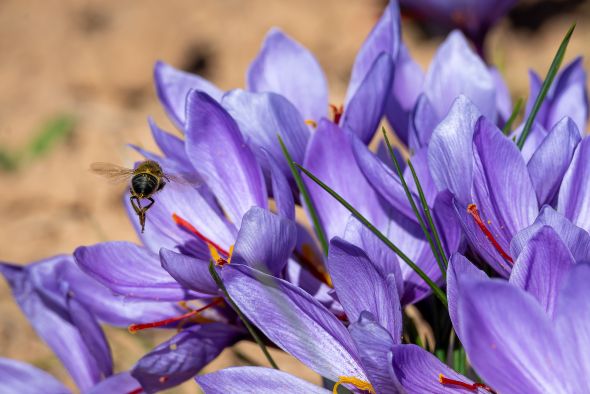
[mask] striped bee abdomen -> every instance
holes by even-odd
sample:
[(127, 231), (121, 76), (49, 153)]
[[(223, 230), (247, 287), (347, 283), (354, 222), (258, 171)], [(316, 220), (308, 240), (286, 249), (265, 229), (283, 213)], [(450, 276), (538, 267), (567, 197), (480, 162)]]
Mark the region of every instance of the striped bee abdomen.
[(151, 174), (147, 173), (139, 173), (141, 174), (134, 175), (131, 180), (131, 187), (136, 195), (140, 198), (145, 198), (150, 196), (157, 190), (158, 186), (158, 181), (157, 177)]

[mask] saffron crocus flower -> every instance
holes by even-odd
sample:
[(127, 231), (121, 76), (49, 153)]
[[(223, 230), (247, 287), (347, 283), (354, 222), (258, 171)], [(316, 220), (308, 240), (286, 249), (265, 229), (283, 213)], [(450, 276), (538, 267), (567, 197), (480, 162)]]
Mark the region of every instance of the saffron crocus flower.
[[(451, 388), (440, 383), (439, 376), (468, 385), (473, 384), (454, 372), (429, 353), (413, 345), (401, 345), (401, 310), (395, 280), (392, 274), (385, 275), (373, 264), (362, 250), (340, 239), (332, 239), (328, 267), (334, 282), (334, 287), (348, 318), (353, 323), (348, 328), (310, 295), (284, 280), (273, 278), (246, 266), (229, 264), (221, 268), (222, 276), (231, 297), (252, 322), (274, 343), (323, 376), (347, 387), (355, 392), (389, 393), (393, 392), (424, 393), (452, 392)], [(197, 381), (208, 394), (226, 392), (241, 382), (243, 390), (266, 393), (275, 388), (280, 388), (286, 392), (326, 392), (319, 388), (312, 389), (309, 384), (278, 371), (259, 368), (234, 368), (228, 370), (197, 377)]]
[[(72, 392), (51, 375), (46, 372), (28, 364), (15, 360), (0, 358), (0, 391), (5, 394), (36, 394), (40, 393), (53, 394), (69, 394)], [(96, 385), (82, 392), (86, 394), (98, 394), (107, 392), (114, 393), (131, 393), (138, 394), (143, 392), (137, 381), (130, 376), (128, 372), (124, 372), (118, 374), (112, 375)]]
[(590, 388), (587, 377), (589, 364), (586, 350), (588, 346), (590, 309), (588, 283), (590, 279), (590, 267), (588, 263), (570, 264), (571, 268), (562, 275), (555, 275), (561, 271), (562, 258), (572, 258), (554, 247), (558, 244), (543, 245), (540, 241), (533, 248), (545, 246), (545, 252), (536, 255), (536, 259), (526, 259), (531, 266), (527, 275), (512, 283), (496, 279), (488, 279), (461, 256), (454, 258), (449, 271), (449, 305), (455, 329), (476, 372), (492, 386), (501, 393), (538, 393), (555, 392), (572, 393), (587, 392)]

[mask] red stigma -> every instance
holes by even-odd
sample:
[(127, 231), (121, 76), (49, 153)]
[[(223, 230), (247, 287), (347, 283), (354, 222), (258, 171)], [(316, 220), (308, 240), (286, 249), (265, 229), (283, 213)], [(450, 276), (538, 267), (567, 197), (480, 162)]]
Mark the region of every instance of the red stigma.
[(128, 327), (128, 331), (133, 334), (141, 330), (152, 328), (162, 327), (170, 324), (190, 318), (197, 315), (201, 312), (211, 307), (221, 303), (223, 299), (219, 298), (214, 301), (197, 310), (193, 310), (182, 315), (162, 320), (159, 321), (141, 324), (132, 324)]
[(478, 210), (476, 204), (469, 204), (467, 208), (467, 212), (474, 218), (474, 220), (486, 237), (502, 257), (506, 261), (512, 266), (514, 264), (513, 260), (503, 249), (486, 226), (484, 222), (481, 218)]
[(128, 394), (139, 394), (144, 392), (142, 388), (141, 387), (136, 389), (135, 389), (127, 393)]
[(184, 219), (173, 213), (172, 217), (176, 224), (196, 236), (204, 242), (212, 246), (216, 249), (222, 254), (229, 256), (229, 252), (224, 249), (217, 244), (206, 237), (195, 228), (194, 226)]
[(343, 105), (337, 106), (333, 104), (329, 104), (331, 111), (332, 109), (333, 119), (333, 123), (338, 124), (340, 124), (339, 123), (344, 111), (344, 109)]
[(467, 389), (471, 391), (476, 391), (480, 388), (485, 390), (493, 394), (497, 394), (492, 388), (482, 383), (476, 383), (470, 384), (457, 380), (447, 378), (443, 374), (439, 374), (439, 382), (443, 385), (451, 385), (456, 386)]

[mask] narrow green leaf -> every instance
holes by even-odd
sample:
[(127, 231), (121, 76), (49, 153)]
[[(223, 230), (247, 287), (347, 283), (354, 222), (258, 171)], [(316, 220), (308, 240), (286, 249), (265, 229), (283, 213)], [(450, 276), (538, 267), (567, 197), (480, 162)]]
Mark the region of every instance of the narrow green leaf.
[[(446, 268), (438, 253), (433, 240), (417, 207), (407, 183), (404, 178), (401, 168), (388, 138), (385, 128), (382, 128), (382, 132), (391, 158), (393, 162), (400, 180), (404, 189), (407, 198), (410, 204), (416, 218), (429, 244), (433, 254), (444, 278), (446, 278)], [(415, 178), (415, 183), (417, 178)]]
[(509, 135), (511, 131), (514, 122), (521, 110), (524, 100), (521, 98), (519, 98), (515, 105), (511, 114), (509, 118), (505, 124), (502, 130), (502, 131), (505, 135)]
[(65, 115), (54, 118), (46, 123), (40, 132), (28, 145), (25, 149), (25, 155), (31, 158), (36, 158), (46, 153), (55, 147), (56, 143), (69, 135), (73, 130), (75, 122), (73, 117)]
[(230, 305), (235, 311), (238, 315), (248, 330), (251, 335), (259, 346), (270, 364), (274, 369), (279, 369), (277, 365), (268, 351), (264, 343), (258, 334), (257, 330), (250, 322), (247, 318), (231, 298), (221, 278), (216, 271), (214, 262), (211, 259), (209, 265), (209, 270), (210, 274), (219, 288), (221, 289)]
[(561, 43), (552, 62), (546, 77), (537, 96), (532, 109), (526, 121), (525, 125), (521, 134), (517, 142), (518, 149), (522, 149), (530, 131), (531, 131), (534, 120), (540, 108), (559, 69), (562, 62), (571, 37), (576, 26), (575, 22), (569, 29)]
[(372, 224), (358, 211), (337, 193), (307, 170), (300, 165), (295, 163), (305, 174), (333, 197), (348, 210), (364, 225), (392, 250), (407, 264), (425, 281), (432, 290), (435, 296), (442, 302), (445, 307), (448, 305), (446, 295), (417, 265)]
[(303, 198), (306, 206), (311, 217), (314, 230), (322, 248), (324, 255), (328, 256), (328, 241), (320, 221), (319, 216), (307, 189), (296, 167), (296, 163), (294, 163), (280, 135), (277, 135), (281, 148), (290, 168), (296, 183)]

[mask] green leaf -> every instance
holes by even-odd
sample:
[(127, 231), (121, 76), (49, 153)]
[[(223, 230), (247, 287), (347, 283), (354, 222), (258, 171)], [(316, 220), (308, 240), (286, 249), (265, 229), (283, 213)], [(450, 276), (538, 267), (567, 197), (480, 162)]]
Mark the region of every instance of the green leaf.
[(417, 265), (372, 224), (359, 212), (336, 192), (326, 185), (309, 171), (300, 165), (295, 163), (306, 175), (333, 197), (348, 210), (364, 225), (392, 250), (407, 264), (425, 281), (432, 290), (434, 294), (446, 308), (448, 305), (446, 295)]
[(522, 150), (525, 142), (531, 130), (535, 118), (540, 108), (559, 69), (562, 62), (571, 37), (576, 26), (574, 22), (567, 32), (560, 45), (552, 62), (542, 86), (537, 96), (532, 109), (527, 119), (522, 132), (517, 142), (518, 148)]
[(328, 256), (328, 241), (320, 221), (319, 216), (307, 189), (296, 167), (296, 163), (294, 163), (280, 135), (277, 135), (281, 148), (290, 168), (296, 183), (311, 217), (314, 230), (322, 248), (324, 255)]
[(521, 110), (524, 100), (521, 98), (519, 98), (515, 105), (511, 114), (509, 118), (503, 128), (502, 131), (505, 135), (509, 135), (510, 133), (514, 122)]
[(24, 155), (30, 158), (36, 158), (48, 152), (61, 140), (70, 135), (74, 128), (75, 122), (73, 117), (67, 115), (63, 115), (55, 118), (46, 123), (40, 132), (28, 145), (25, 149)]

